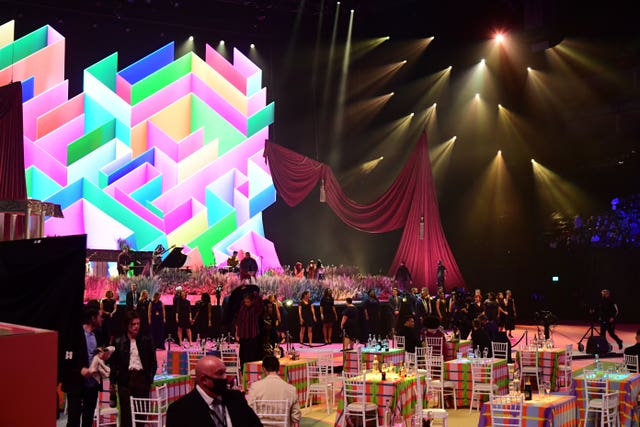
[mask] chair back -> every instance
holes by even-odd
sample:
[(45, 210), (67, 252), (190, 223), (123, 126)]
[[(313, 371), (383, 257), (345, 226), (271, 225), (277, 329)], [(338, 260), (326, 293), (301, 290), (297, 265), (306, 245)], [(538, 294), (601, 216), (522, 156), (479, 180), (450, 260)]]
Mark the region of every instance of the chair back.
[(325, 364), (321, 364), (316, 361), (312, 360), (306, 363), (307, 375), (307, 387), (309, 387), (313, 384), (326, 384), (331, 382), (331, 378), (329, 370), (329, 365)]
[(276, 426), (289, 427), (289, 417), (291, 404), (289, 400), (262, 400), (258, 399), (253, 402), (253, 409), (256, 414), (264, 426)]
[(415, 352), (411, 352), (405, 351), (405, 353), (404, 358), (406, 367), (410, 370), (415, 369), (417, 364), (416, 359), (416, 354)]
[(638, 373), (639, 371), (639, 359), (638, 355), (626, 354), (624, 354), (624, 362), (626, 367), (628, 371), (634, 373)]
[(426, 346), (430, 348), (431, 350), (431, 354), (434, 355), (443, 355), (444, 341), (444, 337), (439, 336), (435, 337), (427, 336), (426, 339)]
[(330, 376), (334, 375), (334, 352), (330, 351), (320, 351), (317, 356), (317, 362), (318, 366), (321, 366), (325, 368), (327, 372)]
[(187, 351), (188, 371), (189, 376), (193, 381), (195, 378), (195, 366), (198, 360), (202, 358), (206, 355), (206, 351), (198, 350), (196, 351)]
[(428, 376), (433, 380), (444, 380), (443, 373), (443, 366), (444, 360), (442, 355), (432, 355), (427, 358), (428, 366)]
[(493, 358), (507, 360), (509, 360), (508, 355), (508, 343), (504, 342), (496, 342), (492, 341), (491, 343), (492, 351)]
[(591, 402), (595, 400), (601, 401), (606, 394), (609, 393), (609, 383), (607, 378), (601, 372), (594, 370), (584, 370), (583, 373), (584, 388), (585, 392), (586, 407), (589, 407)]
[(432, 347), (427, 346), (425, 347), (416, 347), (415, 350), (416, 360), (416, 364), (418, 369), (427, 370), (428, 368), (427, 358), (432, 355)]
[(521, 372), (534, 372), (539, 370), (538, 355), (538, 351), (534, 350), (521, 350), (519, 353), (519, 358), (520, 368)]
[(366, 373), (362, 374), (343, 372), (343, 394), (345, 407), (349, 404), (355, 402), (366, 402)]
[(393, 341), (395, 345), (396, 348), (401, 349), (405, 349), (405, 336), (399, 335), (393, 335)]
[(490, 360), (484, 359), (471, 360), (471, 367), (472, 387), (475, 388), (491, 388), (494, 383), (493, 378), (493, 366)]
[(165, 414), (161, 410), (160, 400), (156, 398), (142, 398), (130, 397), (132, 425), (143, 425), (163, 427), (163, 418)]
[(358, 374), (362, 372), (363, 357), (362, 356), (362, 349), (360, 346), (356, 346), (350, 353), (345, 352), (344, 355), (346, 357), (354, 357), (354, 353), (356, 362), (348, 365), (345, 362), (344, 366), (348, 366), (347, 371), (351, 373)]
[(495, 396), (490, 399), (491, 422), (493, 427), (518, 427), (522, 425), (523, 409), (523, 394), (516, 395), (518, 396), (511, 395), (499, 396)]

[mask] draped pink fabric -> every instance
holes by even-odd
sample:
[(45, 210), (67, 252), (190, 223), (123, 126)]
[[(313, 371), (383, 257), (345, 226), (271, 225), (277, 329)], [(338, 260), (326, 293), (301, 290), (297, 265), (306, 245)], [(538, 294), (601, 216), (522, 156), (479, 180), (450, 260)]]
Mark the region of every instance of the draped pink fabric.
[[(328, 166), (268, 141), (265, 146), (265, 153), (277, 192), (289, 206), (296, 206), (320, 183), (324, 183), (327, 203), (340, 219), (352, 227), (362, 231), (373, 233), (382, 233), (404, 227), (402, 238), (390, 269), (390, 275), (394, 276), (400, 262), (404, 260), (411, 273), (416, 286), (427, 286), (433, 291), (436, 286), (436, 268), (438, 260), (442, 260), (447, 270), (445, 285), (448, 290), (455, 286), (464, 287), (464, 281), (444, 234), (441, 224), (436, 194), (432, 176), (428, 152), (426, 132), (423, 132), (418, 143), (398, 177), (386, 191), (376, 200), (368, 204), (360, 204), (352, 200), (345, 195), (333, 173)], [(420, 232), (421, 216), (424, 222), (423, 233)]]

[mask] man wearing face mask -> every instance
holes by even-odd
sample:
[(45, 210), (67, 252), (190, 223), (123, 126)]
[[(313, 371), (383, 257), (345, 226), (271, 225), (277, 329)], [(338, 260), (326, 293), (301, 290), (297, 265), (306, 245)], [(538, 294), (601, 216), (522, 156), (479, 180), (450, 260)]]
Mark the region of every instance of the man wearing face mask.
[(195, 379), (196, 385), (193, 390), (170, 405), (168, 409), (166, 427), (261, 427), (262, 423), (248, 404), (244, 396), (240, 391), (228, 389), (225, 366), (221, 359), (214, 356), (205, 356), (198, 361), (195, 368)]

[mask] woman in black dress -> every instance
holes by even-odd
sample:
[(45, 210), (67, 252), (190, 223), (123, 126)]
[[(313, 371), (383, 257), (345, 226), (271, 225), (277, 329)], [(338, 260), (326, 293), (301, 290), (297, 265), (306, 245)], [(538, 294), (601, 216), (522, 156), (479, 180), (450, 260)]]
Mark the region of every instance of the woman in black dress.
[(112, 344), (114, 337), (114, 331), (113, 327), (114, 323), (113, 319), (117, 310), (117, 301), (115, 300), (113, 291), (107, 290), (105, 294), (105, 298), (100, 301), (100, 310), (103, 320), (102, 328), (105, 339), (109, 344)]
[(140, 333), (147, 335), (150, 333), (148, 316), (149, 306), (150, 305), (149, 294), (147, 290), (142, 290), (138, 301), (136, 306), (136, 310), (140, 318)]
[(190, 346), (192, 343), (192, 335), (191, 326), (193, 323), (191, 313), (191, 306), (190, 302), (187, 298), (187, 293), (183, 290), (181, 293), (181, 297), (179, 301), (176, 313), (176, 320), (178, 328), (177, 330), (179, 343), (183, 344), (183, 332), (186, 331), (187, 338)]
[(196, 332), (199, 335), (200, 339), (212, 338), (212, 308), (210, 295), (206, 292), (201, 295), (201, 300), (196, 303), (196, 313), (193, 320)]
[(273, 351), (278, 342), (278, 336), (277, 329), (280, 322), (280, 313), (276, 302), (277, 300), (275, 295), (271, 294), (263, 301), (264, 306), (262, 314), (262, 324), (263, 344), (263, 348), (266, 354)]
[(346, 306), (342, 313), (341, 325), (340, 326), (343, 333), (343, 349), (353, 349), (353, 343), (357, 340), (358, 332), (358, 311), (352, 302), (352, 298), (346, 298)]
[(311, 347), (312, 339), (312, 329), (317, 320), (315, 314), (312, 303), (310, 301), (310, 292), (307, 290), (301, 294), (298, 311), (299, 312), (300, 328), (300, 344), (304, 344), (304, 340), (305, 336), (308, 336), (308, 343)]
[(324, 343), (329, 344), (332, 342), (333, 328), (337, 318), (337, 314), (331, 289), (327, 288), (324, 292), (323, 296), (320, 302), (320, 311), (322, 324)]
[(504, 324), (504, 327), (507, 332), (509, 337), (513, 337), (512, 332), (515, 328), (516, 309), (515, 305), (515, 301), (512, 296), (512, 292), (509, 290), (505, 290), (505, 297), (503, 307), (506, 312)]
[(370, 335), (377, 336), (380, 332), (380, 322), (381, 306), (374, 289), (370, 289), (368, 293), (368, 298), (365, 300), (364, 304), (365, 326), (367, 334)]
[(156, 349), (164, 350), (165, 348), (164, 344), (165, 334), (166, 314), (164, 305), (160, 299), (160, 292), (155, 292), (154, 294), (148, 310), (148, 319), (150, 327), (152, 339)]

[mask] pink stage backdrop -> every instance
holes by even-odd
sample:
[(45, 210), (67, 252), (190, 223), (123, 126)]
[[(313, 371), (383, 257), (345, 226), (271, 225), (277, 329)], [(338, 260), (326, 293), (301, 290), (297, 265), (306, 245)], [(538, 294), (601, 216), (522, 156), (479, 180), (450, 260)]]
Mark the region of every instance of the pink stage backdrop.
[[(372, 233), (381, 233), (404, 227), (404, 231), (389, 273), (393, 276), (401, 261), (405, 261), (412, 275), (414, 283), (419, 286), (428, 286), (434, 290), (436, 283), (436, 266), (439, 259), (447, 267), (446, 288), (466, 286), (442, 229), (428, 152), (426, 132), (423, 132), (412, 154), (400, 174), (385, 193), (372, 203), (364, 205), (356, 203), (345, 195), (331, 170), (328, 166), (268, 141), (265, 150), (274, 184), (278, 193), (289, 206), (297, 205), (319, 184), (324, 187), (327, 203), (338, 216), (347, 224), (359, 230)], [(423, 218), (423, 233), (419, 232)]]

